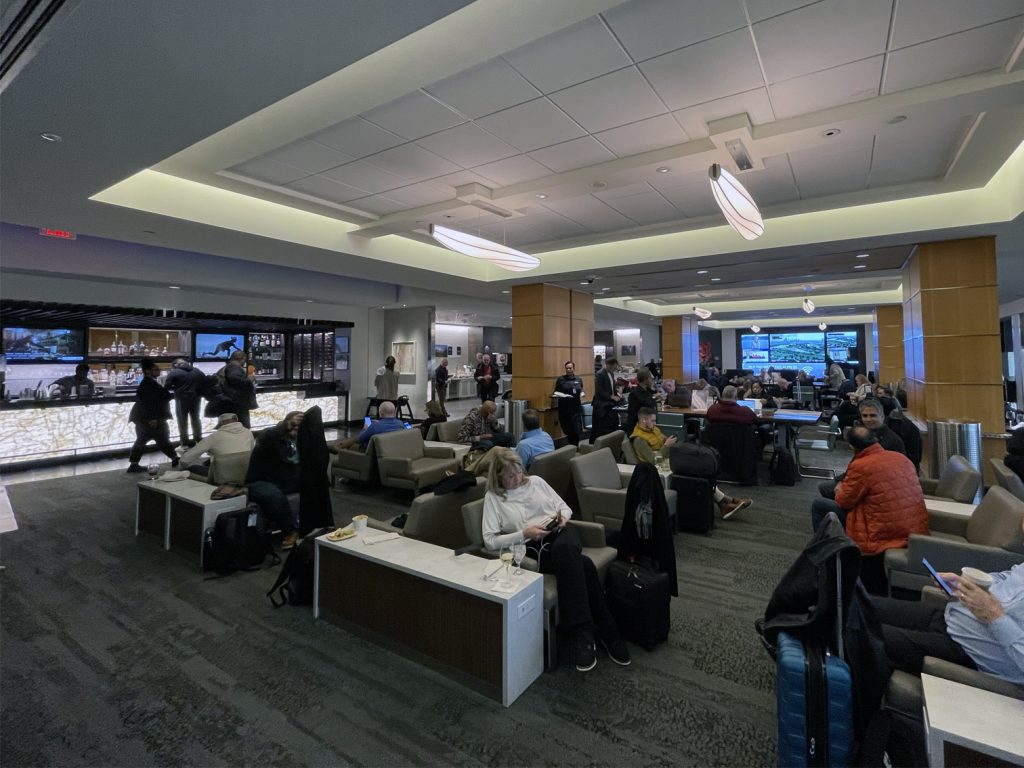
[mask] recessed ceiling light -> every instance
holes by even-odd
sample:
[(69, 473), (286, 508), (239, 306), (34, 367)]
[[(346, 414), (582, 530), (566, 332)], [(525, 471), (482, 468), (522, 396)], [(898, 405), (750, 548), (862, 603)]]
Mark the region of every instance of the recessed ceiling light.
[(156, 231), (152, 230), (142, 230), (143, 233), (148, 234), (156, 234)]
[(886, 121), (890, 124), (897, 124), (907, 120), (907, 115), (897, 115)]
[(308, 303), (313, 303), (313, 300), (311, 299), (306, 299), (305, 302)]
[(539, 199), (547, 199), (549, 195), (541, 193), (535, 196)]
[(608, 287), (605, 287), (601, 289), (602, 292), (606, 292), (612, 290)]
[(402, 306), (404, 309), (407, 305), (405, 304), (403, 304)]
[(699, 275), (703, 275), (708, 274), (708, 270), (698, 270), (697, 273)]
[(510, 290), (502, 290), (501, 293), (504, 294), (509, 294), (510, 292)]
[(670, 168), (662, 166), (662, 167), (655, 168), (657, 172), (662, 174), (670, 172)]
[(711, 282), (717, 282), (721, 281), (721, 278), (713, 277), (715, 278), (711, 278)]
[(837, 128), (831, 128), (825, 130), (821, 133), (821, 137), (830, 138), (837, 136), (841, 134), (841, 130)]
[(867, 268), (867, 265), (857, 265), (853, 268), (856, 270), (862, 270)]
[(180, 286), (176, 285), (169, 285), (168, 287), (171, 289), (176, 290), (180, 290), (181, 288)]
[(590, 285), (592, 281), (584, 280), (585, 281), (580, 281), (579, 285)]
[(594, 181), (588, 186), (595, 189), (601, 189), (607, 186), (605, 182), (599, 181)]
[(856, 258), (860, 259), (864, 259), (869, 258), (869, 254), (865, 253), (860, 254), (856, 255)]
[(53, 133), (39, 133), (40, 138), (52, 143), (59, 143), (63, 140), (61, 136), (57, 134)]

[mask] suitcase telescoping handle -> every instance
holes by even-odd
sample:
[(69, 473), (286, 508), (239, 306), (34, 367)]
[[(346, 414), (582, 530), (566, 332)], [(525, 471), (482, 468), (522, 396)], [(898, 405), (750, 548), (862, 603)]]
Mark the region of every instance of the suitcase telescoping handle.
[(836, 607), (836, 653), (838, 658), (845, 659), (843, 635), (843, 615), (842, 572), (841, 555), (837, 553), (835, 557), (836, 569), (836, 588), (837, 592)]

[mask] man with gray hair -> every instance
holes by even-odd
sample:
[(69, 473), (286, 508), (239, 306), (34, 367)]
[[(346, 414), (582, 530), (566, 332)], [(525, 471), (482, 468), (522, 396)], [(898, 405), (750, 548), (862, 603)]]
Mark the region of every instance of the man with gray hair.
[[(873, 433), (876, 441), (886, 450), (892, 451), (906, 455), (906, 448), (900, 436), (885, 424), (883, 407), (877, 399), (867, 398), (859, 402), (858, 409), (861, 424)], [(832, 481), (825, 481), (819, 484), (819, 494), (826, 499), (835, 499), (835, 488), (845, 475), (845, 473)]]
[(757, 420), (756, 414), (750, 408), (738, 404), (737, 400), (738, 396), (737, 387), (730, 385), (723, 388), (719, 401), (707, 409), (706, 418), (709, 422), (718, 422), (738, 424), (755, 424)]
[(335, 448), (328, 447), (333, 451), (351, 449), (365, 450), (371, 438), (375, 435), (398, 430), (405, 428), (405, 424), (396, 417), (396, 405), (390, 401), (384, 401), (379, 404), (378, 413), (380, 418), (372, 422), (367, 426), (355, 437), (339, 442)]

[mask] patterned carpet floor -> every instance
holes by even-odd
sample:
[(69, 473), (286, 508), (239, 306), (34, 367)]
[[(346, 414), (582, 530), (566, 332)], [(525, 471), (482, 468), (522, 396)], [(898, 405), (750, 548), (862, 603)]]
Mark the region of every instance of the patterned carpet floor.
[[(775, 764), (774, 668), (751, 627), (777, 581), (810, 535), (809, 507), (817, 482), (806, 479), (792, 487), (726, 488), (755, 498), (755, 507), (719, 524), (713, 536), (676, 535), (681, 597), (673, 601), (671, 639), (650, 653), (633, 646), (633, 665), (622, 669), (601, 656), (595, 670), (582, 675), (566, 664), (542, 676), (509, 710), (434, 672), (329, 623), (314, 621), (308, 608), (272, 608), (264, 594), (276, 578), (276, 567), (207, 580), (190, 557), (162, 550), (154, 537), (133, 535), (135, 477), (117, 471), (9, 486), (9, 491), (21, 528), (0, 538), (0, 624), (0, 762), (5, 766), (279, 765), (742, 766)], [(339, 523), (359, 511), (387, 520), (405, 510), (410, 495), (343, 489), (333, 494)]]

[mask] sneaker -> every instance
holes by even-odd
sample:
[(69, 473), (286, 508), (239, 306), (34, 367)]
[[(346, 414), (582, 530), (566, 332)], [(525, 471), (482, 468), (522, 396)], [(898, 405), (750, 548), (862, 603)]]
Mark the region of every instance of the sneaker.
[(297, 531), (292, 531), (284, 535), (281, 545), (281, 550), (289, 550), (295, 547), (298, 541), (299, 536)]
[(145, 467), (144, 467), (139, 464), (130, 464), (126, 471), (128, 473), (139, 473), (147, 471)]
[(603, 639), (600, 641), (602, 646), (607, 653), (610, 659), (615, 663), (622, 666), (630, 666), (631, 660), (627, 645), (618, 635), (613, 640), (607, 641)]
[(589, 671), (595, 667), (597, 662), (596, 647), (592, 637), (587, 633), (583, 633), (578, 636), (575, 642), (574, 651), (575, 665), (577, 670), (581, 672), (585, 672)]
[(751, 499), (732, 499), (720, 507), (723, 520), (730, 518), (734, 514), (751, 506), (754, 501)]
[(171, 463), (171, 467), (172, 469), (176, 469), (180, 467), (180, 457), (176, 457), (172, 459)]

